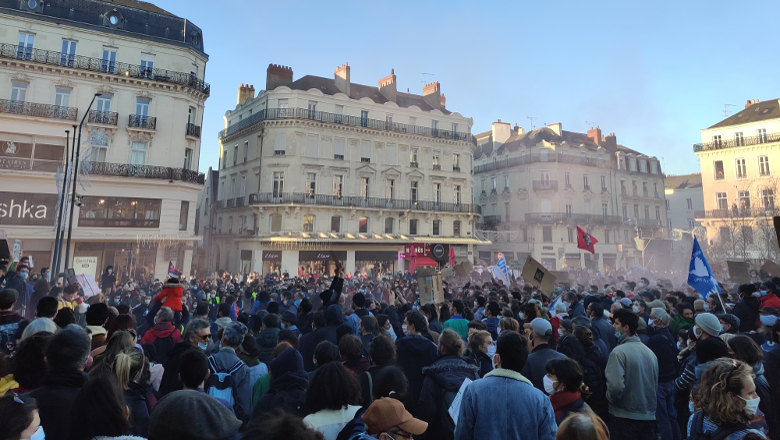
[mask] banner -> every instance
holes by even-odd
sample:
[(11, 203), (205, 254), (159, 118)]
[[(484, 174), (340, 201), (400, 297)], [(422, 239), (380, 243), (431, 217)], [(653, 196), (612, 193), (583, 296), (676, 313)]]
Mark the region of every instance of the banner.
[(711, 294), (719, 294), (720, 290), (712, 271), (701, 249), (696, 237), (694, 235), (694, 240), (689, 268), (688, 284), (701, 294), (702, 298), (705, 299)]

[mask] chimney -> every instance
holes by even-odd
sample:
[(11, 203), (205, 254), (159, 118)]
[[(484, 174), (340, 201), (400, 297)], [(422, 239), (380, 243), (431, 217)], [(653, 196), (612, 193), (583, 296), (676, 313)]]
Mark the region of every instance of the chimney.
[(442, 94), (441, 97), (441, 107), (442, 109), (446, 108), (446, 98), (444, 94)]
[(556, 123), (552, 124), (548, 124), (547, 127), (549, 128), (555, 133), (559, 136), (561, 136), (562, 132), (562, 124), (560, 123)]
[(746, 109), (752, 105), (752, 101), (748, 99), (746, 105), (745, 104), (745, 109)]
[(267, 69), (266, 86), (266, 91), (271, 91), (280, 86), (284, 86), (290, 84), (293, 80), (293, 72), (291, 68), (286, 66), (271, 64), (270, 63)]
[(516, 123), (513, 129), (515, 135), (519, 135), (524, 134), (524, 129), (521, 127)]
[(423, 89), (423, 96), (426, 102), (436, 109), (442, 109), (442, 103), (440, 85), (441, 84), (437, 81), (430, 83), (425, 85)]
[(601, 131), (599, 126), (598, 125), (595, 129), (591, 127), (591, 129), (587, 131), (587, 136), (592, 139), (595, 143), (600, 145), (602, 143), (603, 139)]
[(350, 68), (347, 62), (337, 68), (334, 74), (335, 76), (335, 85), (340, 91), (350, 97)]
[(616, 150), (617, 146), (616, 137), (614, 133), (610, 133), (609, 135), (604, 138), (604, 147), (605, 147), (612, 150)]
[(380, 93), (386, 98), (390, 101), (396, 102), (397, 88), (396, 76), (394, 73), (394, 69), (391, 69), (391, 73), (390, 75), (379, 80), (378, 85)]
[(237, 104), (240, 105), (244, 104), (248, 100), (254, 98), (255, 94), (255, 90), (253, 85), (245, 85), (242, 83), (238, 90)]
[(511, 125), (498, 119), (497, 122), (492, 123), (492, 135), (494, 150), (498, 149), (511, 135)]

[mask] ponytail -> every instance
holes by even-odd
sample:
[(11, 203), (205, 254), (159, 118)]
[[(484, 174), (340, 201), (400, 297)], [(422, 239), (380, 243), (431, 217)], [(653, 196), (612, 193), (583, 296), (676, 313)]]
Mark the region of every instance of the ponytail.
[(148, 366), (148, 361), (141, 350), (134, 346), (125, 349), (116, 356), (113, 367), (113, 371), (117, 377), (119, 384), (123, 390), (129, 389), (130, 382), (137, 382), (142, 379), (143, 374)]
[(114, 372), (117, 377), (120, 386), (122, 390), (127, 390), (130, 379), (130, 373), (132, 365), (132, 361), (129, 355), (124, 351), (117, 354), (114, 363)]

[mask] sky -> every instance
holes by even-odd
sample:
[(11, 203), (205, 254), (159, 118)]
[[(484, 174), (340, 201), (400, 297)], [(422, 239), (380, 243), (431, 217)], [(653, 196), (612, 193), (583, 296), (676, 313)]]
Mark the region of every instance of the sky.
[(331, 78), (337, 66), (349, 62), (352, 82), (372, 85), (395, 69), (399, 89), (422, 93), (422, 72), (426, 82), (439, 81), (449, 109), (474, 119), (473, 133), (486, 132), (497, 119), (527, 128), (560, 122), (564, 130), (586, 132), (590, 125), (599, 125), (605, 134), (615, 132), (618, 143), (660, 159), (667, 175), (699, 172), (699, 162), (691, 147), (701, 140), (699, 131), (724, 119), (724, 104), (730, 115), (744, 108), (747, 99), (779, 99), (780, 45), (776, 44), (775, 18), (780, 10), (778, 1), (594, 1), (407, 1), (297, 1), (234, 0), (226, 3), (209, 0), (153, 0), (157, 5), (198, 25), (203, 31), (205, 50), (209, 57), (205, 80), (211, 84), (211, 96), (206, 102), (201, 149), (200, 171), (218, 166), (219, 146), (216, 133), (223, 128), (223, 114), (235, 108), (238, 85), (252, 83), (258, 91), (265, 88), (265, 73), (269, 62), (292, 67), (295, 80), (308, 74)]

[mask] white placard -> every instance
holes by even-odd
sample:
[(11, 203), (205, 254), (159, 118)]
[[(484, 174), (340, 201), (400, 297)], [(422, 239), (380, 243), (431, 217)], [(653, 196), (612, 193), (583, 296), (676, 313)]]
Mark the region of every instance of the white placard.
[(472, 381), (471, 379), (465, 378), (449, 409), (448, 412), (456, 426), (458, 419), (462, 398), (463, 394), (468, 386)]
[(75, 273), (81, 275), (90, 275), (94, 278), (97, 274), (97, 267), (98, 257), (96, 256), (94, 257), (74, 257), (73, 262), (73, 268)]

